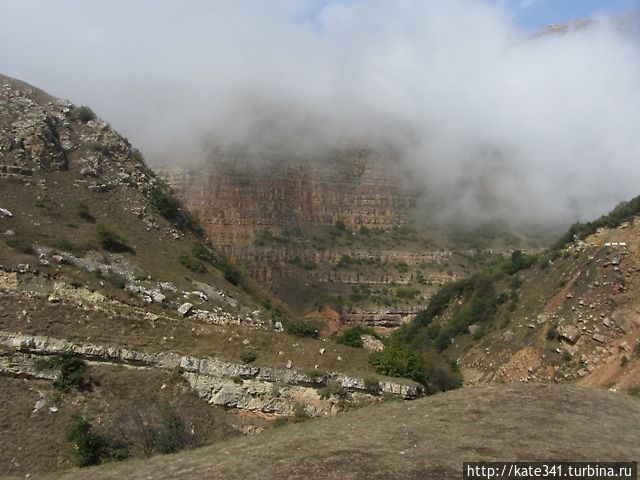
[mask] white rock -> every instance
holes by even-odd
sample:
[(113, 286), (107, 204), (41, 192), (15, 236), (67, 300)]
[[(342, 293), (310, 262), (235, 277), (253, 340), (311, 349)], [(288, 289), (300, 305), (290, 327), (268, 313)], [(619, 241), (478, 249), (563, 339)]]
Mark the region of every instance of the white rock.
[(163, 294), (161, 293), (157, 293), (152, 296), (152, 300), (157, 303), (163, 303), (166, 298), (167, 297)]
[(193, 304), (187, 302), (187, 303), (182, 304), (178, 309), (177, 312), (184, 316), (185, 316), (190, 312), (193, 307)]
[(48, 402), (46, 398), (41, 398), (35, 403), (34, 407), (33, 412), (36, 412), (40, 410), (47, 405)]

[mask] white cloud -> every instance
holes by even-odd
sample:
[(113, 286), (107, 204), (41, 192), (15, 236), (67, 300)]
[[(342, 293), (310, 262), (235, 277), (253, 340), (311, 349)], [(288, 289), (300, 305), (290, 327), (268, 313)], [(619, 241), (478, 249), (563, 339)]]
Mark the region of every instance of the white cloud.
[[(286, 0), (204, 1), (181, 2), (140, 0), (136, 2), (3, 0), (0, 15), (5, 21), (0, 34), (0, 55), (3, 73), (24, 79), (53, 93), (91, 106), (143, 148), (148, 158), (179, 162), (200, 154), (202, 144), (249, 142), (259, 150), (267, 143), (285, 144), (299, 152), (316, 145), (332, 145), (345, 138), (393, 139), (432, 199), (447, 204), (443, 212), (475, 218), (487, 214), (541, 220), (572, 221), (576, 215), (589, 218), (640, 191), (640, 138), (636, 132), (640, 121), (640, 59), (638, 43), (605, 25), (564, 35), (530, 38), (515, 28), (510, 12), (494, 3), (477, 0), (374, 0), (325, 3), (313, 19), (300, 13), (317, 10), (317, 3)], [(489, 191), (496, 199), (489, 212), (476, 204)]]

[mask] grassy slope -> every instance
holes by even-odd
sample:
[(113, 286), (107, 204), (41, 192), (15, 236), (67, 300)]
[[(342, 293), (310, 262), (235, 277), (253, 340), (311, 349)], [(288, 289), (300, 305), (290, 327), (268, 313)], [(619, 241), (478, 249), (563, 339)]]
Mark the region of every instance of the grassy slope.
[[(196, 444), (207, 444), (239, 434), (230, 424), (242, 423), (242, 419), (233, 416), (220, 408), (211, 406), (188, 389), (180, 378), (170, 372), (151, 369), (143, 371), (122, 367), (103, 365), (91, 365), (87, 371), (93, 386), (89, 392), (80, 392), (74, 389), (67, 393), (63, 393), (53, 387), (50, 380), (29, 380), (0, 376), (0, 475), (21, 475), (64, 470), (73, 466), (70, 460), (70, 444), (65, 441), (65, 428), (73, 414), (81, 414), (90, 418), (100, 434), (107, 434), (110, 438), (119, 439), (113, 425), (119, 416), (133, 412), (135, 408), (148, 410), (152, 406), (168, 400), (185, 422), (193, 424), (197, 436), (193, 439)], [(40, 398), (47, 398), (48, 404), (36, 412), (33, 407)], [(56, 412), (49, 411), (50, 407), (56, 407)], [(133, 456), (140, 453), (132, 449)]]
[(619, 460), (630, 461), (640, 459), (640, 431), (634, 427), (640, 423), (640, 399), (572, 386), (546, 385), (497, 385), (469, 387), (409, 403), (400, 402), (362, 409), (338, 417), (289, 426), (254, 437), (247, 437), (174, 455), (157, 457), (147, 461), (133, 461), (71, 472), (49, 478), (136, 479), (261, 479), (268, 478), (291, 479), (297, 478), (322, 479), (459, 478), (463, 461)]

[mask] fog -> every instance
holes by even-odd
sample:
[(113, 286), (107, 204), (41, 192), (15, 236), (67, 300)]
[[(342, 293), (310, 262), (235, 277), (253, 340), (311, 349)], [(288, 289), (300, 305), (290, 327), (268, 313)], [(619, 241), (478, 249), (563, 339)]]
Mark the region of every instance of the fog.
[(523, 223), (566, 223), (603, 214), (621, 200), (640, 194), (640, 41), (631, 16), (623, 21), (598, 17), (590, 25), (545, 33), (522, 31), (504, 3), (476, 0), (232, 1), (62, 1), (4, 0), (0, 4), (0, 71), (80, 104), (87, 104), (142, 149), (150, 164), (181, 164), (204, 158), (213, 147), (247, 146), (255, 152), (281, 150), (302, 156), (336, 146), (354, 144), (392, 144), (424, 192), (424, 216), (474, 223), (502, 217)]

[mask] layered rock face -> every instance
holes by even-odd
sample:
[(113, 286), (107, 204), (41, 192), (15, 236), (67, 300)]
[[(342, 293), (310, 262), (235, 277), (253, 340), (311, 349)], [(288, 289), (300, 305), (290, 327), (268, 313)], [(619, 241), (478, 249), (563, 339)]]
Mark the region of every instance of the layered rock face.
[(373, 152), (359, 147), (329, 154), (325, 157), (297, 160), (268, 159), (255, 161), (241, 155), (228, 153), (217, 155), (205, 166), (191, 171), (180, 169), (162, 171), (169, 183), (192, 211), (197, 213), (205, 229), (214, 243), (229, 250), (235, 258), (244, 258), (249, 252), (246, 248), (253, 243), (256, 231), (268, 228), (281, 229), (304, 228), (312, 226), (332, 225), (342, 221), (348, 229), (355, 230), (362, 226), (387, 230), (406, 221), (407, 212), (415, 203), (415, 194), (402, 187), (397, 156), (391, 152)]
[[(384, 233), (405, 226), (416, 203), (418, 191), (411, 188), (407, 173), (402, 170), (398, 153), (390, 149), (373, 150), (359, 147), (332, 150), (314, 156), (293, 158), (266, 154), (259, 158), (245, 152), (217, 152), (204, 164), (194, 168), (161, 169), (161, 174), (191, 211), (195, 212), (213, 243), (228, 252), (236, 262), (242, 263), (256, 280), (288, 298), (292, 282), (303, 286), (300, 294), (308, 297), (319, 296), (318, 289), (332, 296), (349, 295), (348, 290), (357, 285), (380, 287), (413, 284), (416, 280), (415, 272), (395, 270), (392, 266), (401, 263), (414, 267), (419, 264), (443, 264), (452, 253), (433, 249), (416, 249), (386, 241)], [(373, 304), (371, 309), (361, 307), (358, 314), (345, 315), (346, 322), (399, 325), (414, 316), (416, 306), (396, 307), (389, 316)], [(376, 231), (376, 237), (359, 243), (358, 234), (363, 231)], [(299, 313), (305, 313), (313, 302), (309, 302)], [(346, 257), (354, 264), (340, 263)], [(306, 290), (316, 284), (315, 293)]]

